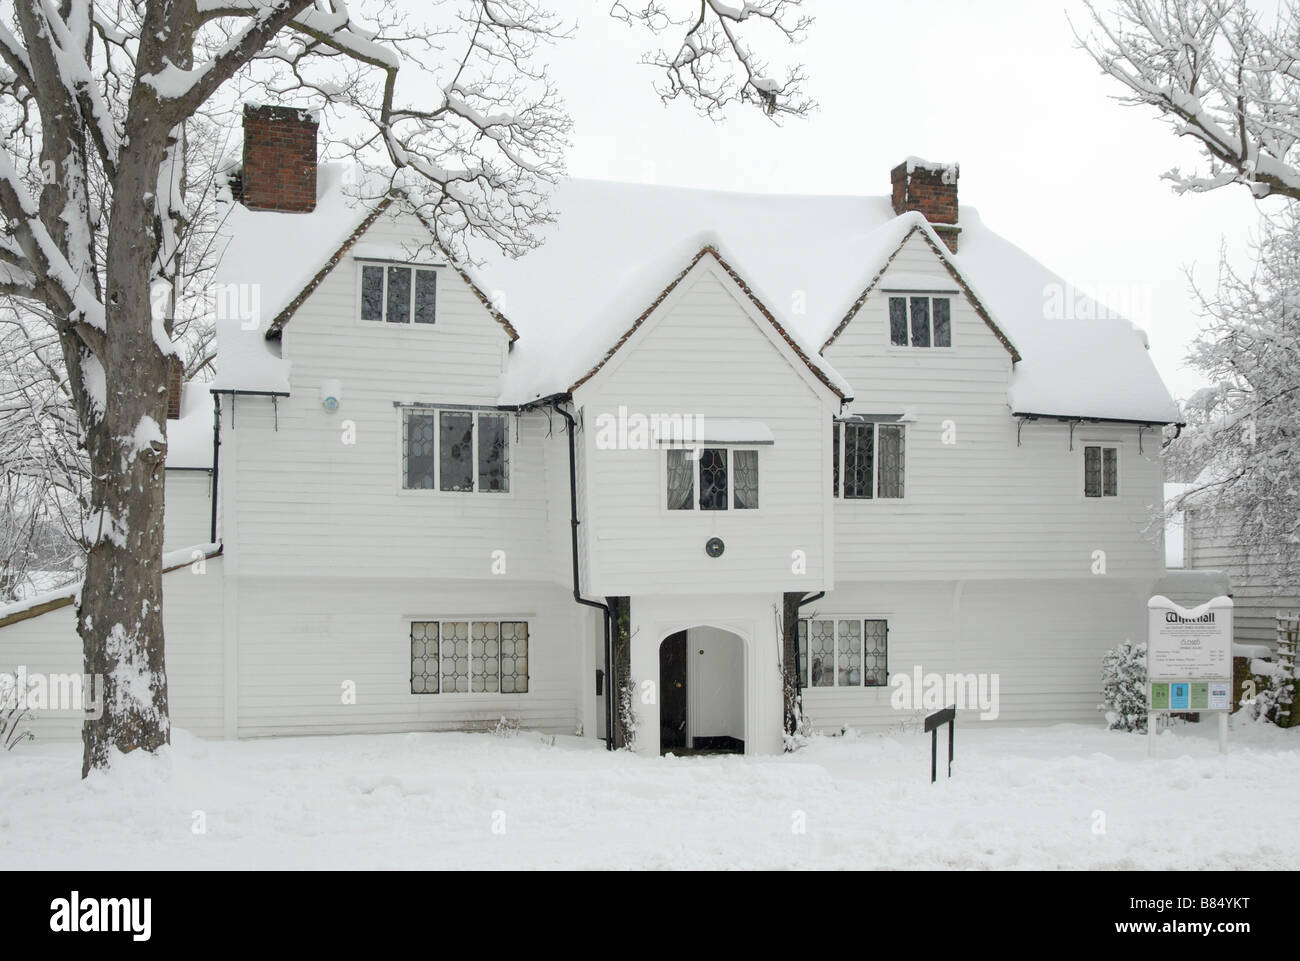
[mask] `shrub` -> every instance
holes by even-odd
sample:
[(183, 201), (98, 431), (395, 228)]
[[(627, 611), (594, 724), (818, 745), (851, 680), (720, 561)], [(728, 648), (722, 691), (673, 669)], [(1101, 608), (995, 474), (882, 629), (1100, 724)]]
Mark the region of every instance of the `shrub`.
[(1103, 702), (1098, 709), (1103, 712), (1110, 730), (1146, 732), (1148, 707), (1147, 684), (1147, 646), (1145, 642), (1136, 643), (1125, 641), (1105, 653), (1102, 660), (1102, 683), (1101, 694)]

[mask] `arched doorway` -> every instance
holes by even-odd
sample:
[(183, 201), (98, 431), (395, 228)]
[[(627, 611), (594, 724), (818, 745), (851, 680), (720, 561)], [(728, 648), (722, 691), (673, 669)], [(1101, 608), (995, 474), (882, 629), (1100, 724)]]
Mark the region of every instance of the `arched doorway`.
[(719, 753), (745, 753), (745, 706), (744, 701), (745, 647), (743, 639), (732, 631), (705, 625), (671, 633), (661, 642), (659, 652), (659, 699), (660, 752), (678, 754)]

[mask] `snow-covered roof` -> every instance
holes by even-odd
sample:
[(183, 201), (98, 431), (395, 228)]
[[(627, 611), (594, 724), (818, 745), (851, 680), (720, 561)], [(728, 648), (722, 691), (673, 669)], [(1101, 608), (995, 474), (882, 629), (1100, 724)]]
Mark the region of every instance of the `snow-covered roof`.
[[(1061, 278), (986, 227), (973, 207), (961, 207), (959, 253), (951, 254), (919, 212), (896, 216), (887, 197), (757, 194), (571, 179), (558, 184), (553, 200), (558, 220), (540, 231), (545, 243), (519, 259), (508, 258), (494, 248), (470, 244), (475, 263), (467, 272), (478, 287), (501, 296), (520, 339), (513, 346), (499, 401), (513, 405), (567, 390), (589, 373), (706, 246), (737, 274), (824, 380), (853, 394), (819, 352), (908, 234), (919, 229), (987, 312), (990, 323), (1017, 357), (1008, 399), (1012, 411), (1042, 415), (1158, 422), (1177, 422), (1180, 414), (1154, 367), (1141, 330), (1103, 309), (1083, 310), (1088, 301), (1080, 293), (1069, 296), (1076, 314), (1110, 319), (1072, 320), (1049, 317), (1049, 290), (1071, 290)], [(233, 203), (225, 230), (233, 237), (218, 272), (219, 284), (260, 284), (259, 323), (219, 320), (218, 387), (287, 391), (288, 367), (264, 332), (374, 209), (353, 199), (339, 165), (323, 165), (318, 180), (318, 206), (312, 214), (255, 213)], [(936, 263), (936, 278), (949, 273)]]
[[(473, 272), (485, 288), (506, 292), (510, 317), (522, 336), (512, 355), (502, 400), (514, 404), (566, 388), (588, 371), (703, 244), (716, 246), (780, 323), (798, 342), (820, 349), (906, 236), (921, 229), (986, 309), (1019, 354), (1008, 401), (1016, 412), (1159, 422), (1177, 421), (1179, 412), (1152, 363), (1143, 334), (1125, 319), (1061, 320), (1047, 318), (1048, 290), (1068, 287), (1061, 278), (985, 226), (974, 208), (962, 206), (959, 253), (951, 254), (919, 213), (895, 215), (887, 197), (771, 195), (569, 179), (558, 186), (553, 200), (560, 217), (544, 232), (545, 244), (516, 261), (476, 250), (483, 262)], [(1088, 316), (1080, 293), (1071, 298), (1077, 313)], [(936, 279), (948, 273), (936, 264)]]
[(227, 200), (222, 230), (226, 243), (213, 280), (218, 345), (214, 388), (289, 392), (289, 363), (281, 359), (279, 345), (264, 336), (271, 323), (307, 287), (337, 250), (374, 211), (378, 202), (359, 200), (355, 165), (329, 162), (318, 167), (316, 208), (308, 214), (250, 210), (242, 204)]

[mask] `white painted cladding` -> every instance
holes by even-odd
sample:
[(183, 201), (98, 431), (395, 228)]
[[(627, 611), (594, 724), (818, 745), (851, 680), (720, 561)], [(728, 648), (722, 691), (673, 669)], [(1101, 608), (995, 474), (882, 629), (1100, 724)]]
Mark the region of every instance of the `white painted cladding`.
[[(839, 500), (834, 504), (836, 571), (838, 581), (991, 577), (1074, 577), (1091, 573), (1096, 551), (1103, 551), (1109, 575), (1157, 577), (1163, 568), (1161, 526), (1151, 523), (1162, 500), (1159, 430), (1146, 430), (1140, 452), (1136, 425), (1077, 424), (1070, 450), (1070, 428), (1051, 420), (1025, 424), (1017, 444), (1017, 425), (1006, 402), (1012, 357), (963, 294), (952, 294), (952, 348), (891, 347), (887, 304), (896, 274), (915, 285), (918, 275), (946, 276), (936, 256), (920, 237), (913, 234), (858, 313), (824, 354), (854, 386), (853, 414), (906, 414), (906, 486), (903, 500)], [(1119, 497), (1084, 498), (1083, 447), (1091, 441), (1120, 446)]]
[[(586, 558), (592, 590), (608, 596), (726, 591), (820, 590), (831, 578), (829, 514), (831, 417), (838, 404), (764, 318), (755, 313), (733, 280), (706, 256), (596, 376), (574, 394), (582, 408), (586, 514)], [(622, 407), (631, 416), (661, 415), (761, 421), (772, 433), (774, 444), (758, 447), (760, 507), (756, 510), (668, 510), (665, 503), (666, 455), (663, 449), (600, 449), (601, 415), (617, 418)], [(727, 545), (722, 557), (707, 556), (704, 543), (716, 535)]]
[(1288, 582), (1281, 575), (1275, 564), (1251, 562), (1246, 549), (1239, 541), (1231, 514), (1226, 514), (1215, 522), (1204, 509), (1192, 509), (1184, 513), (1185, 534), (1184, 539), (1185, 564), (1188, 569), (1218, 570), (1229, 574), (1234, 604), (1234, 641), (1244, 644), (1275, 646), (1278, 612), (1300, 611), (1300, 583)]

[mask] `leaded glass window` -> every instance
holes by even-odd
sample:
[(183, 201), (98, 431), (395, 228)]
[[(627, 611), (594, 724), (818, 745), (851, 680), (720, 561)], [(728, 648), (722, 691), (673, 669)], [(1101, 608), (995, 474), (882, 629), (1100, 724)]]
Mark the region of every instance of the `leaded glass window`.
[(1084, 447), (1084, 493), (1086, 497), (1111, 497), (1118, 495), (1118, 448), (1111, 446), (1089, 445)]
[(493, 492), (509, 492), (509, 461), (508, 422), (506, 416), (492, 415), (480, 415), (478, 419), (479, 428), (478, 447), (478, 490)]
[(390, 323), (408, 323), (410, 318), (411, 282), (411, 268), (388, 267), (385, 320)]
[(440, 411), (439, 454), (440, 489), (444, 491), (469, 491), (473, 489), (473, 415), (465, 412)]
[(832, 471), (833, 489), (833, 496), (839, 496), (840, 486), (840, 468), (841, 430), (839, 422), (833, 423), (833, 467)]
[(476, 620), (472, 621), (434, 621), (411, 622), (411, 648), (412, 656), (411, 693), (424, 694), (452, 693), (505, 694), (526, 693), (528, 689), (528, 623), (521, 621)]
[(735, 509), (757, 509), (759, 504), (758, 465), (758, 452), (754, 450), (737, 450), (733, 452), (734, 465), (733, 474)]
[(439, 692), (439, 626), (437, 622), (411, 622), (411, 692), (417, 694), (435, 694)]
[(526, 693), (528, 689), (528, 622), (502, 622), (500, 626), (501, 649), (500, 672), (500, 689), (502, 693)]
[(380, 321), (383, 317), (384, 289), (384, 270), (381, 266), (367, 265), (362, 267), (361, 320)]
[(857, 686), (861, 685), (862, 663), (862, 649), (861, 622), (856, 620), (839, 620), (837, 624), (836, 664), (837, 674), (837, 686)]
[(832, 469), (833, 495), (851, 499), (897, 499), (904, 497), (906, 468), (905, 445), (905, 425), (895, 423), (835, 422), (833, 430), (833, 464)]
[(930, 310), (930, 299), (926, 297), (911, 297), (910, 302), (911, 326), (911, 347), (931, 347)]
[(435, 416), (433, 412), (405, 409), (403, 413), (403, 486), (408, 489), (432, 489), (434, 485), (435, 459)]
[(421, 324), (433, 324), (435, 320), (436, 296), (436, 272), (429, 270), (418, 270), (416, 274), (414, 296), (414, 322)]
[(699, 471), (700, 489), (699, 506), (701, 510), (726, 510), (728, 505), (728, 475), (727, 450), (720, 448), (708, 448), (699, 450)]
[(835, 685), (835, 622), (831, 620), (811, 620), (808, 641), (808, 655), (810, 667), (810, 687), (829, 687)]
[(689, 510), (694, 508), (694, 466), (692, 462), (692, 451), (681, 449), (668, 449), (667, 454), (667, 509), (672, 510)]
[(835, 617), (831, 618), (801, 618), (798, 622), (798, 639), (800, 682), (805, 687), (861, 687), (888, 686), (887, 664), (888, 624), (886, 620), (857, 617)]
[(469, 673), (470, 659), (469, 626), (465, 621), (441, 622), (441, 691), (447, 693), (464, 693), (469, 691)]
[(891, 338), (891, 344), (895, 346), (908, 346), (908, 322), (907, 299), (903, 297), (890, 297), (889, 302), (889, 314)]
[(951, 302), (949, 298), (918, 295), (909, 297), (893, 296), (888, 299), (890, 342), (892, 346), (931, 347), (951, 347)]
[(439, 489), (445, 491), (478, 491), (492, 493), (508, 493), (510, 489), (510, 466), (509, 417), (503, 414), (407, 407), (402, 410), (402, 484), (405, 489)]
[(395, 265), (363, 264), (360, 271), (360, 315), (362, 320), (402, 324), (414, 323), (431, 325), (435, 323), (437, 271), (433, 269)]
[(472, 692), (497, 692), (499, 688), (500, 625), (495, 622), (476, 622), (471, 623), (470, 664), (470, 688)]
[(844, 428), (844, 498), (868, 499), (873, 497), (874, 437), (874, 424), (845, 423)]
[(877, 455), (879, 470), (877, 494), (881, 498), (902, 498), (904, 493), (904, 428), (900, 425), (878, 425)]
[(887, 620), (864, 620), (865, 649), (864, 666), (864, 685), (869, 686), (886, 686), (888, 682), (887, 673), (887, 641), (888, 631)]
[(949, 298), (932, 298), (933, 327), (933, 347), (951, 347), (951, 323), (950, 302)]

